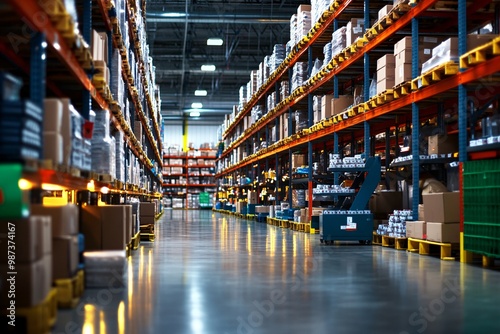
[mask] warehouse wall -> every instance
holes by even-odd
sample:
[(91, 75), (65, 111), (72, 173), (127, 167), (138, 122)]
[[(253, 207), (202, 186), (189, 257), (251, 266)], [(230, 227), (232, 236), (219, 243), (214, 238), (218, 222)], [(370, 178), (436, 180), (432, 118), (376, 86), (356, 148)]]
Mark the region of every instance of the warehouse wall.
[[(201, 144), (208, 143), (211, 145), (217, 145), (217, 131), (220, 125), (212, 124), (207, 124), (199, 123), (189, 124), (188, 122), (188, 143), (192, 143), (194, 148), (199, 148)], [(182, 122), (174, 122), (170, 121), (165, 123), (164, 140), (164, 147), (168, 147), (174, 145), (178, 145), (182, 147), (183, 142), (182, 127)]]

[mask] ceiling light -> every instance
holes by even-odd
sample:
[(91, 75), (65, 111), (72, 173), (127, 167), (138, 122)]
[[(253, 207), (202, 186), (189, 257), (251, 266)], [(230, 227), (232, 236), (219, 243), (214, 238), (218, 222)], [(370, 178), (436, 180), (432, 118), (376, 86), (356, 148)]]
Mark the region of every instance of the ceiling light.
[(219, 38), (211, 38), (207, 39), (207, 45), (212, 46), (219, 46), (223, 45), (223, 40)]
[(193, 102), (191, 106), (194, 109), (201, 109), (203, 106), (203, 104), (198, 102)]
[(194, 94), (196, 96), (207, 96), (207, 91), (205, 90), (196, 90)]
[(202, 71), (214, 71), (216, 70), (216, 66), (214, 65), (202, 65), (201, 68)]
[(187, 15), (184, 13), (168, 12), (166, 13), (162, 13), (161, 16), (166, 17), (184, 17)]
[(198, 111), (193, 111), (191, 112), (190, 113), (190, 117), (198, 117), (200, 116), (200, 112)]

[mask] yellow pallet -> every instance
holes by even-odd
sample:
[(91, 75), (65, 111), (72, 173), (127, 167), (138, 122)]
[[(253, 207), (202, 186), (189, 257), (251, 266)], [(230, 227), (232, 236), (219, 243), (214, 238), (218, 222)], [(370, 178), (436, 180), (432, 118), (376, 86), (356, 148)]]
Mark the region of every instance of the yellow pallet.
[(380, 235), (375, 232), (373, 232), (372, 244), (375, 245), (382, 245), (382, 235)]
[(459, 249), (459, 244), (443, 243), (436, 242), (425, 240), (410, 238), (408, 238), (408, 246), (407, 251), (412, 252), (418, 253), (421, 255), (431, 255), (429, 250), (431, 245), (440, 247), (440, 260), (455, 260), (455, 257), (451, 257), (452, 249)]
[(153, 233), (140, 233), (140, 239), (144, 241), (154, 242), (155, 240), (155, 234)]
[(495, 56), (500, 55), (500, 36), (491, 41), (472, 50), (466, 53), (460, 57), (459, 63), (461, 68), (471, 67), (484, 62), (490, 58), (491, 56)]
[(57, 303), (58, 307), (63, 308), (75, 308), (79, 300), (83, 293), (84, 280), (83, 270), (80, 270), (74, 277), (66, 279), (58, 279), (54, 281), (54, 285), (57, 290)]
[(411, 86), (412, 92), (419, 89), (430, 85), (443, 79), (448, 76), (454, 75), (454, 74), (458, 73), (459, 69), (459, 65), (453, 61), (449, 61), (436, 67), (416, 78), (411, 81)]
[(376, 96), (376, 102), (378, 106), (382, 105), (389, 102), (393, 101), (394, 98), (392, 89), (388, 89), (383, 92), (377, 95)]
[[(23, 333), (32, 334), (51, 333), (51, 328), (55, 325), (57, 318), (57, 290), (53, 287), (49, 292), (44, 300), (39, 304), (35, 306), (27, 308), (16, 308), (16, 318), (15, 322), (16, 326), (16, 333)], [(5, 321), (10, 321), (9, 317), (6, 317)]]
[(288, 228), (289, 226), (289, 221), (287, 220), (279, 220), (279, 226), (282, 228)]
[(139, 246), (140, 242), (140, 232), (137, 232), (135, 236), (132, 239), (132, 248), (133, 250), (137, 250)]
[(405, 96), (410, 94), (411, 92), (411, 83), (409, 80), (398, 85), (393, 88), (393, 95), (394, 99), (397, 99)]
[(383, 235), (382, 238), (382, 244), (380, 244), (384, 247), (393, 247), (398, 250), (406, 250), (407, 248), (407, 238), (399, 238)]
[(304, 232), (306, 233), (310, 233), (311, 227), (310, 223), (306, 223), (304, 228)]
[(310, 234), (319, 234), (319, 229), (311, 228), (310, 229)]

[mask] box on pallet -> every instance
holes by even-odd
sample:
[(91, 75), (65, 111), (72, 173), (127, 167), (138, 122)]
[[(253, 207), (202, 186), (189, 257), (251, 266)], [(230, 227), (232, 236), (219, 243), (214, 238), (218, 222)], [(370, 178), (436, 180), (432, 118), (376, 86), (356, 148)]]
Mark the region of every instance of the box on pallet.
[(460, 223), (447, 223), (427, 222), (426, 226), (427, 240), (431, 241), (447, 243), (460, 243)]
[(336, 115), (342, 112), (346, 109), (353, 104), (354, 100), (353, 96), (349, 95), (342, 95), (337, 98), (333, 98), (332, 101), (332, 116)]
[(320, 118), (321, 120), (330, 118), (333, 114), (332, 113), (332, 103), (333, 95), (325, 95), (321, 97), (321, 107)]
[(61, 279), (73, 277), (76, 273), (79, 263), (79, 244), (77, 235), (68, 235), (66, 236), (60, 236), (52, 238), (53, 247), (52, 262), (52, 273), (53, 279)]
[(380, 20), (385, 16), (392, 10), (393, 6), (394, 5), (386, 5), (381, 9), (379, 10), (378, 15), (378, 20)]
[(16, 263), (31, 262), (41, 259), (44, 255), (52, 253), (51, 228), (51, 221), (50, 217), (44, 216), (34, 216), (34, 215), (28, 218), (16, 220), (12, 220), (8, 222), (1, 222), (0, 231), (0, 245), (2, 252), (0, 255), (0, 263), (8, 263), (8, 245), (9, 235), (8, 233), (14, 229), (16, 240), (22, 240), (24, 247), (16, 247), (15, 257)]
[(86, 206), (81, 209), (81, 217), (80, 232), (85, 235), (86, 250), (124, 250), (126, 245), (125, 234), (126, 215), (125, 210), (125, 206), (121, 205), (108, 205), (104, 206)]
[(424, 221), (407, 221), (406, 224), (406, 236), (409, 237), (419, 239), (426, 239), (426, 222)]
[(38, 204), (31, 204), (31, 214), (34, 215), (46, 216), (50, 216), (52, 220), (52, 228), (51, 232), (53, 237), (57, 237), (69, 235), (74, 235), (78, 233), (78, 225), (79, 219), (78, 206), (73, 204), (69, 204), (62, 206), (49, 206)]
[(425, 218), (427, 222), (454, 223), (460, 221), (460, 214), (458, 209), (459, 207), (459, 192), (443, 192), (445, 193), (440, 193), (422, 194), (423, 202), (425, 209)]

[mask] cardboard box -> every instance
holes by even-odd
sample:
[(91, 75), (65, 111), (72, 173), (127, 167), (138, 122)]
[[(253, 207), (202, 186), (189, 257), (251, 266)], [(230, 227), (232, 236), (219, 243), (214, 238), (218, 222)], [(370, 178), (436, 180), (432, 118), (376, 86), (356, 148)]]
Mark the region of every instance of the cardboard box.
[(386, 5), (381, 9), (379, 10), (378, 15), (378, 20), (380, 20), (385, 16), (392, 10), (393, 6), (394, 5)]
[(63, 236), (52, 238), (53, 245), (52, 264), (52, 275), (53, 279), (59, 279), (70, 278), (74, 276), (78, 268), (79, 258), (78, 236)]
[(425, 220), (425, 216), (424, 205), (423, 204), (419, 204), (418, 209), (418, 220), (421, 221), (427, 221)]
[(57, 237), (69, 235), (73, 235), (78, 233), (79, 211), (78, 207), (74, 204), (69, 204), (62, 206), (48, 206), (37, 204), (31, 204), (31, 213), (34, 215), (44, 215), (52, 217), (52, 237)]
[(395, 85), (395, 79), (393, 78), (390, 78), (377, 82), (377, 94), (379, 94), (389, 89), (392, 89)]
[(131, 240), (133, 236), (132, 234), (133, 224), (133, 219), (132, 206), (130, 205), (124, 205), (125, 209), (126, 225), (125, 233), (125, 237), (126, 243), (129, 243)]
[(445, 223), (427, 222), (427, 228), (426, 226), (427, 236), (427, 240), (438, 242), (451, 243), (460, 243), (460, 223)]
[(61, 134), (57, 132), (43, 132), (43, 147), (44, 145), (43, 154), (44, 159), (51, 160), (55, 164), (63, 164), (63, 139)]
[(428, 137), (428, 155), (437, 154), (442, 154), (453, 153), (458, 152), (458, 137), (457, 133), (452, 135), (434, 135)]
[[(50, 289), (52, 282), (47, 280), (52, 276), (46, 272), (51, 273), (51, 266), (47, 267), (49, 260), (45, 259), (50, 255), (47, 255), (33, 262), (21, 263), (16, 262), (15, 291), (15, 308), (30, 307), (40, 304), (46, 297)], [(5, 263), (0, 266), (0, 278), (2, 282), (0, 286), (0, 299), (2, 306), (6, 306), (11, 301), (8, 298), (8, 293), (10, 286), (8, 279), (12, 276), (6, 274), (10, 271)]]
[(439, 193), (423, 194), (423, 202), (425, 209), (425, 218), (427, 222), (451, 223), (460, 222), (459, 203), (459, 192), (445, 192), (443, 193)]
[(53, 98), (49, 98), (44, 100), (44, 119), (43, 126), (44, 124), (43, 132), (54, 132), (61, 133), (62, 115), (62, 109), (63, 107), (61, 101), (58, 99)]
[(62, 106), (62, 115), (61, 134), (63, 138), (63, 165), (69, 166), (71, 160), (72, 146), (72, 127), (71, 112), (70, 108), (71, 104), (70, 100), (67, 98), (60, 99)]
[(391, 67), (394, 68), (395, 64), (395, 58), (394, 54), (386, 54), (378, 59), (377, 62), (377, 71), (387, 66), (387, 67)]
[(471, 34), (467, 36), (467, 51), (470, 51), (480, 46), (489, 42), (495, 38), (499, 36), (495, 34)]
[[(50, 217), (42, 216), (32, 216), (25, 219), (14, 220), (1, 222), (0, 227), (0, 253), (0, 263), (8, 263), (8, 249), (9, 241), (13, 241), (16, 243), (15, 256), (15, 264), (37, 261), (42, 258), (45, 254), (49, 254), (52, 252), (51, 233), (51, 224)], [(14, 239), (8, 237), (14, 235)], [(14, 234), (9, 234), (12, 230)]]
[(377, 83), (386, 80), (394, 82), (395, 78), (395, 68), (394, 64), (391, 66), (385, 66), (378, 70), (377, 71), (377, 76), (376, 74), (377, 79)]
[(141, 216), (140, 219), (140, 225), (146, 225), (155, 224), (155, 217), (153, 216)]
[[(412, 64), (412, 49), (405, 49), (405, 50), (395, 55), (395, 66), (400, 66), (403, 64)], [(431, 58), (432, 52), (432, 48), (424, 48), (419, 51), (419, 68), (421, 68), (421, 65), (425, 62)]]
[(353, 18), (347, 23), (346, 28), (346, 46), (349, 46), (354, 43), (357, 38), (363, 36), (364, 32), (364, 18)]
[(406, 222), (406, 236), (409, 237), (419, 239), (426, 239), (426, 222), (424, 221), (410, 221)]
[(92, 33), (92, 39), (91, 43), (92, 59), (95, 60), (104, 60), (104, 49), (103, 41), (100, 34), (95, 30), (93, 28)]
[(398, 85), (406, 81), (408, 81), (412, 79), (412, 65), (410, 64), (402, 64), (404, 65), (396, 66), (395, 73), (395, 85)]
[(300, 13), (305, 12), (310, 12), (311, 10), (311, 5), (301, 4), (303, 5), (299, 5), (297, 9), (297, 16), (303, 15)]
[(84, 234), (85, 240), (86, 250), (124, 250), (126, 245), (125, 236), (125, 223), (126, 217), (124, 205), (108, 205), (106, 206), (86, 206), (82, 208), (81, 215), (81, 221), (80, 232)]
[(306, 158), (307, 157), (303, 154), (292, 154), (292, 168), (297, 168), (302, 166), (307, 165)]
[(333, 95), (326, 95), (321, 97), (321, 105), (320, 120), (327, 119), (331, 117), (332, 115), (332, 103)]
[(342, 95), (337, 98), (333, 98), (332, 101), (332, 116), (338, 114), (342, 112), (347, 108), (352, 105), (354, 100), (353, 96), (349, 95)]
[(147, 202), (141, 202), (140, 205), (140, 215), (141, 217), (146, 216), (153, 216), (153, 218), (156, 214), (156, 208), (155, 203)]
[[(419, 50), (427, 49), (431, 49), (439, 45), (442, 41), (442, 39), (438, 37), (424, 36), (419, 36)], [(412, 50), (412, 40), (411, 35), (403, 38), (394, 45), (394, 54), (397, 55), (402, 52), (406, 50)]]

